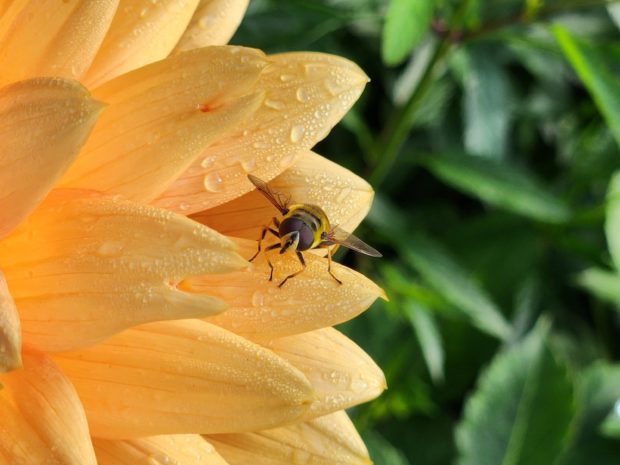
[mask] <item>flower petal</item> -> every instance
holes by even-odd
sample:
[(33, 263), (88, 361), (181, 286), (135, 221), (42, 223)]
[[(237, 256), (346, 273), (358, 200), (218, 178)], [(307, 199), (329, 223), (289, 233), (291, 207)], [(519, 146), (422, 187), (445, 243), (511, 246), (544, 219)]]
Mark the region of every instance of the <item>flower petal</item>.
[(4, 387), (0, 392), (0, 415), (2, 427), (0, 438), (0, 459), (1, 463), (13, 464), (97, 465), (89, 434), (85, 414), (74, 388), (52, 361), (45, 356), (32, 353), (24, 353), (24, 370), (18, 370), (0, 376), (0, 382)]
[(222, 45), (227, 43), (235, 32), (241, 21), (249, 3), (249, 0), (201, 0), (187, 28), (175, 48), (175, 52), (180, 52), (211, 45)]
[[(369, 211), (374, 194), (372, 188), (366, 181), (344, 168), (311, 151), (301, 153), (293, 165), (268, 183), (274, 191), (291, 197), (291, 203), (307, 203), (322, 206), (331, 223), (351, 232), (358, 226)], [(254, 190), (244, 195), (217, 207), (197, 213), (191, 216), (194, 220), (213, 228), (226, 235), (257, 240), (263, 226), (269, 223), (278, 213), (259, 191)]]
[(297, 424), (259, 432), (208, 436), (208, 439), (224, 457), (230, 465), (288, 465), (293, 463), (319, 465), (371, 465), (371, 461), (365, 446), (344, 410), (332, 414)]
[[(268, 281), (269, 269), (263, 254), (259, 255), (249, 269), (224, 275), (191, 277), (181, 283), (180, 288), (197, 293), (202, 293), (225, 300), (229, 306), (226, 312), (208, 318), (209, 321), (250, 339), (260, 341), (308, 331), (344, 322), (356, 316), (365, 310), (379, 297), (385, 298), (383, 291), (371, 281), (359, 273), (333, 262), (332, 271), (344, 283), (340, 285), (327, 273), (327, 259), (311, 254), (305, 254), (307, 269), (280, 288), (277, 286), (286, 276), (302, 268), (295, 254), (272, 254), (270, 258), (275, 268), (273, 282)], [(241, 254), (249, 259), (256, 251), (256, 242), (238, 239)]]
[(4, 84), (36, 76), (45, 76), (49, 75), (79, 79), (90, 65), (107, 32), (117, 7), (119, 0), (82, 0), (61, 2), (46, 0), (14, 0), (0, 20), (0, 83)]
[(95, 87), (118, 76), (153, 62), (164, 59), (173, 49), (189, 23), (200, 0), (161, 0), (157, 1), (147, 0), (120, 0), (117, 13), (91, 67), (83, 80), (90, 88)]
[(387, 387), (385, 378), (381, 370), (369, 356), (351, 340), (333, 328), (325, 328), (320, 330), (273, 340), (266, 344), (267, 347), (299, 369), (309, 380), (316, 392), (316, 398), (304, 416), (305, 419), (311, 419), (366, 402), (379, 396)]
[(97, 346), (77, 352), (58, 354), (55, 359), (73, 382), (84, 404), (94, 437), (123, 438), (160, 434), (235, 432), (269, 428), (293, 421), (303, 415), (313, 398), (313, 391), (303, 375), (280, 357), (227, 331), (199, 320), (181, 320), (170, 322), (158, 322), (128, 330)]
[(60, 182), (64, 187), (87, 188), (122, 195), (130, 199), (142, 202), (150, 201), (169, 186), (208, 145), (221, 138), (253, 113), (262, 102), (262, 93), (253, 91), (252, 87), (267, 62), (260, 51), (238, 47), (211, 47), (183, 54), (145, 67), (116, 79), (93, 91), (97, 98), (110, 103), (77, 160)]
[(215, 450), (212, 445), (199, 435), (168, 435), (166, 436), (154, 436), (130, 440), (115, 440), (93, 439), (93, 443), (97, 457), (98, 465), (227, 465), (226, 461)]
[(294, 163), (297, 155), (320, 141), (348, 110), (360, 95), (368, 79), (358, 66), (343, 58), (317, 53), (290, 53), (270, 56), (271, 65), (262, 73), (256, 88), (265, 91), (265, 102), (250, 119), (227, 138), (208, 148), (180, 178), (156, 200), (155, 204), (164, 208), (189, 214), (214, 207), (240, 196), (254, 188), (247, 180), (247, 173), (251, 172), (265, 181), (269, 181)]
[(24, 338), (28, 344), (46, 351), (69, 350), (92, 344), (127, 327), (156, 320), (197, 317), (216, 313), (226, 308), (224, 303), (211, 297), (187, 294), (176, 289), (175, 284), (185, 277), (198, 274), (227, 272), (245, 266), (246, 262), (236, 253), (234, 244), (219, 234), (182, 216), (151, 207), (137, 205), (124, 201), (92, 197), (67, 200), (52, 198), (39, 209), (12, 235), (0, 244), (0, 251), (7, 279), (21, 316)]
[(104, 105), (92, 99), (85, 88), (75, 81), (50, 78), (38, 78), (13, 84), (0, 89), (0, 238), (6, 235), (30, 213), (45, 196), (71, 163), (93, 127)]
[(21, 358), (21, 332), (19, 315), (7, 286), (6, 281), (2, 272), (0, 272), (0, 373), (9, 371), (20, 367), (22, 363)]

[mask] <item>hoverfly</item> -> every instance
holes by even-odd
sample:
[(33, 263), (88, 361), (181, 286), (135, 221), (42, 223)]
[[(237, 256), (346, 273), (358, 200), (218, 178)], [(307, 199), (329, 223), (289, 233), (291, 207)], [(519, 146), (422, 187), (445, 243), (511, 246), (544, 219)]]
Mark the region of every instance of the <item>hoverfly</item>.
[[(267, 183), (248, 173), (248, 178), (254, 185), (279, 211), (283, 217), (280, 221), (274, 216), (270, 223), (262, 229), (256, 254), (248, 261), (252, 262), (261, 252), (262, 242), (268, 232), (278, 238), (280, 242), (266, 247), (265, 251), (280, 249), (280, 255), (290, 249), (294, 250), (302, 266), (302, 269), (287, 276), (277, 287), (282, 287), (288, 280), (296, 276), (305, 270), (306, 265), (302, 251), (318, 248), (327, 248), (328, 272), (338, 284), (343, 284), (331, 271), (332, 259), (330, 245), (340, 245), (373, 257), (382, 257), (382, 254), (352, 234), (345, 231), (336, 226), (331, 227), (326, 214), (319, 206), (308, 204), (290, 204), (290, 199), (271, 190)], [(274, 268), (271, 262), (267, 259), (270, 270), (269, 281), (273, 280), (273, 274)], [(271, 227), (272, 222), (277, 229)]]

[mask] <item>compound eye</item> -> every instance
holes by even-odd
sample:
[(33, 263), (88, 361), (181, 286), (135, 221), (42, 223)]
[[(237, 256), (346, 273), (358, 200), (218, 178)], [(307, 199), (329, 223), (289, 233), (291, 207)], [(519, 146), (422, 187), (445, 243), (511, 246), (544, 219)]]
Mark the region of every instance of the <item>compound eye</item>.
[(301, 251), (309, 249), (312, 245), (314, 241), (314, 234), (312, 230), (305, 224), (300, 227), (299, 232), (299, 241), (297, 249)]

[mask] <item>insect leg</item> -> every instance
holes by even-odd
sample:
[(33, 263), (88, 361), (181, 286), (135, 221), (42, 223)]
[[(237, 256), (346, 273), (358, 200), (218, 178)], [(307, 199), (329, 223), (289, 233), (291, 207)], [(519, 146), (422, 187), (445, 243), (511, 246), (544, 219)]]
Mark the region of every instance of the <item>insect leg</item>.
[(342, 281), (335, 277), (335, 276), (331, 270), (332, 259), (331, 254), (331, 248), (327, 247), (328, 267), (328, 272), (338, 283), (338, 284), (342, 285)]
[(256, 253), (249, 260), (250, 263), (256, 258), (261, 251), (262, 242), (265, 238), (267, 232), (269, 231), (274, 235), (279, 238), (279, 232), (268, 226), (273, 222), (279, 228), (279, 221), (274, 217), (268, 225), (264, 226), (261, 231), (261, 235), (258, 244), (258, 249)]
[(296, 254), (301, 263), (303, 267), (302, 269), (286, 277), (278, 286), (280, 288), (285, 284), (287, 280), (294, 277), (304, 271), (306, 267), (306, 264), (303, 256), (301, 252), (297, 251), (296, 250)]
[[(269, 258), (266, 258), (267, 263), (270, 268), (270, 275), (268, 280), (272, 282), (273, 278), (274, 267)], [(267, 251), (275, 249), (282, 246), (280, 245), (282, 244), (276, 243), (266, 248), (265, 251)]]

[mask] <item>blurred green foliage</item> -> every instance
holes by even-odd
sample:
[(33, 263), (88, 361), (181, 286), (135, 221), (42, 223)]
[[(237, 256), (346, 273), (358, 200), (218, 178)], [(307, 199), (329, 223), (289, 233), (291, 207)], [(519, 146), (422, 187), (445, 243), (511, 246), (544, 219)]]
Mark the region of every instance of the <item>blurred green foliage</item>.
[(304, 49), (339, 54), (359, 63), (372, 80), (358, 104), (315, 150), (369, 179), (376, 191), (376, 204), (359, 234), (386, 254), (382, 261), (347, 254), (343, 259), (380, 282), (391, 301), (377, 303), (368, 313), (341, 328), (362, 345), (384, 369), (390, 389), (380, 398), (351, 412), (378, 465), (620, 464), (620, 22), (620, 3), (590, 0), (254, 0), (234, 42), (273, 52)]

